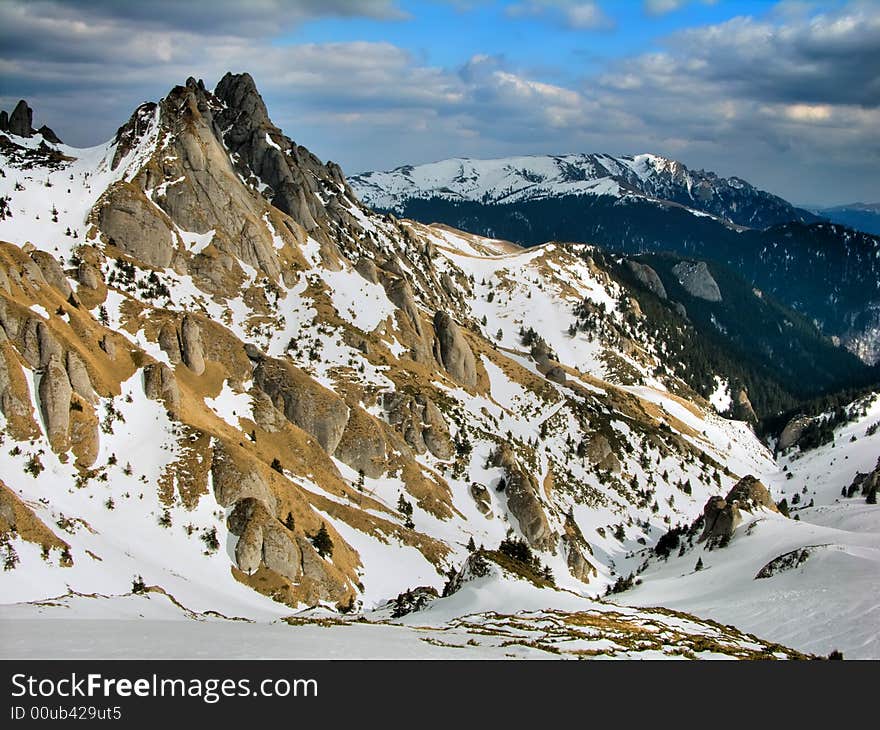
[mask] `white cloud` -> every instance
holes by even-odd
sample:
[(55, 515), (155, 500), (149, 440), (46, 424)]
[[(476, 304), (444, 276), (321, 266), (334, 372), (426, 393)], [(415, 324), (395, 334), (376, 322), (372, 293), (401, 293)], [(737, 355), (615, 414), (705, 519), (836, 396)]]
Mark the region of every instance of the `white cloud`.
[(614, 20), (606, 15), (597, 2), (590, 0), (585, 1), (571, 0), (522, 0), (506, 7), (505, 12), (509, 17), (518, 18), (526, 17), (547, 19), (561, 24), (571, 29), (582, 30), (606, 30), (614, 27)]

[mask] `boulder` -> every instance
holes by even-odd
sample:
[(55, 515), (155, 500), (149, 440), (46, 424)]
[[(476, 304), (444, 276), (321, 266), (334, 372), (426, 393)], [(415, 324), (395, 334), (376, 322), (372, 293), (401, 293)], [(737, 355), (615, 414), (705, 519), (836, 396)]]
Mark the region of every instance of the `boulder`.
[(420, 319), (413, 292), (408, 282), (403, 277), (385, 277), (383, 280), (384, 287), (389, 300), (403, 312), (406, 316), (407, 321), (411, 324), (416, 333), (421, 336), (422, 330)]
[(83, 261), (78, 266), (76, 274), (77, 281), (82, 285), (91, 289), (98, 289), (103, 281), (100, 270), (95, 266), (87, 262)]
[(262, 565), (294, 582), (302, 573), (302, 555), (295, 537), (271, 515), (263, 502), (252, 497), (247, 497), (237, 501), (227, 521), (230, 532), (239, 537), (235, 550), (236, 563), (241, 570), (249, 574), (253, 573)]
[(355, 270), (366, 280), (371, 283), (375, 284), (379, 282), (378, 271), (372, 259), (365, 257), (361, 257), (354, 266)]
[(805, 416), (796, 416), (787, 423), (780, 434), (776, 446), (777, 451), (781, 452), (796, 445), (802, 436), (804, 431), (809, 425), (812, 419)]
[(609, 471), (615, 474), (621, 472), (621, 465), (617, 456), (614, 452), (607, 438), (600, 433), (596, 433), (588, 437), (586, 445), (586, 454), (587, 458), (598, 470)]
[(724, 541), (729, 540), (737, 526), (741, 523), (742, 517), (737, 506), (728, 504), (724, 497), (714, 496), (709, 499), (704, 507), (703, 515), (704, 519), (704, 528), (698, 542), (703, 542), (707, 540), (718, 541)]
[(430, 399), (426, 399), (422, 416), (425, 426), (422, 431), (424, 442), (430, 452), (438, 459), (447, 460), (454, 456), (455, 450), (446, 421), (439, 409)]
[(745, 388), (741, 388), (734, 399), (733, 410), (733, 416), (734, 420), (744, 421), (752, 425), (757, 424), (758, 420)]
[(774, 512), (779, 511), (768, 490), (764, 484), (752, 475), (746, 475), (727, 493), (726, 501), (731, 504), (737, 504), (742, 509), (749, 511), (761, 507)]
[(477, 383), (476, 361), (473, 353), (466, 339), (460, 331), (458, 326), (446, 312), (439, 311), (434, 315), (435, 343), (435, 356), (452, 378), (468, 388), (475, 388)]
[(538, 496), (538, 485), (534, 477), (522, 471), (508, 472), (506, 490), (510, 512), (516, 518), (523, 536), (532, 547), (541, 550), (551, 549), (554, 545), (556, 537), (549, 524), (542, 504)]
[(332, 455), (340, 441), (349, 418), (349, 409), (341, 397), (313, 380), (310, 376), (289, 362), (267, 357), (254, 370), (254, 384), (268, 395), (275, 406), (285, 415), (288, 420), (314, 437), (327, 454)]

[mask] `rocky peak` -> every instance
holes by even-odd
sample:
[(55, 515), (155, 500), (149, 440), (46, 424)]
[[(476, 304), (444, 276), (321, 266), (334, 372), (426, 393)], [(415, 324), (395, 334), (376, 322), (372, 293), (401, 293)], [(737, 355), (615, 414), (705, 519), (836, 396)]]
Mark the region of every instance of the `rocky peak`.
[(33, 111), (22, 98), (17, 104), (9, 117), (8, 124), (8, 131), (13, 134), (23, 137), (29, 137), (33, 135), (34, 131), (32, 126), (33, 116)]

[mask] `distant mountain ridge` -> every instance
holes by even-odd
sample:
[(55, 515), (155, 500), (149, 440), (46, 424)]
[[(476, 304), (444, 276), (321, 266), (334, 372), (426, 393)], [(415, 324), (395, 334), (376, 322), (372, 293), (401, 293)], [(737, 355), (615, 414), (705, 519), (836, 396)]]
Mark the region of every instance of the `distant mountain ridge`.
[(794, 221), (809, 223), (821, 220), (820, 216), (796, 207), (779, 197), (760, 190), (738, 177), (723, 178), (710, 171), (692, 170), (679, 161), (656, 155), (614, 156), (606, 154), (571, 154), (558, 156), (525, 156), (490, 159), (456, 158), (417, 166), (407, 165), (385, 172), (367, 172), (350, 178), (351, 185), (363, 201), (375, 208), (403, 213), (409, 200), (437, 198), (452, 201), (469, 201), (487, 204), (507, 204), (568, 196), (610, 196), (616, 198), (645, 198), (685, 207), (691, 212), (713, 216), (735, 226), (758, 228)]

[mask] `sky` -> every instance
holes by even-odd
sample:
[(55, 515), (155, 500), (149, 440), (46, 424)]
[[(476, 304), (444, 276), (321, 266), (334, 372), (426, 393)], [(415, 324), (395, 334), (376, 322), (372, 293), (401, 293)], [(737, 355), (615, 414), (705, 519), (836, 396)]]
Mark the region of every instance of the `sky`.
[(158, 100), (191, 75), (212, 88), (226, 71), (251, 73), (277, 126), (323, 159), (339, 162), (348, 174), (448, 158), (589, 152), (620, 154), (657, 153), (726, 176), (735, 175), (798, 204), (815, 206), (880, 201), (880, 0), (319, 0), (191, 0), (0, 0), (0, 108), (10, 111), (20, 97), (33, 106), (36, 126), (46, 123), (69, 144), (86, 147), (109, 139), (142, 100)]

